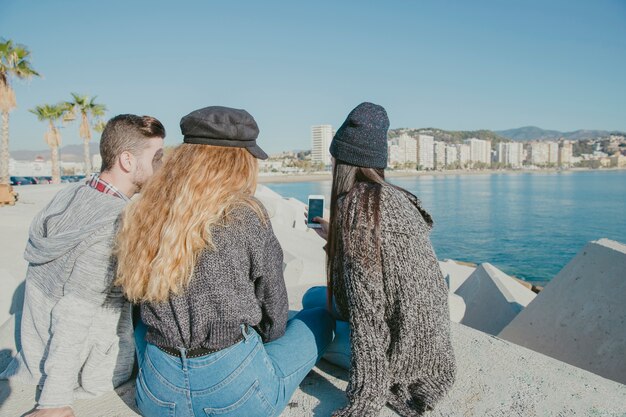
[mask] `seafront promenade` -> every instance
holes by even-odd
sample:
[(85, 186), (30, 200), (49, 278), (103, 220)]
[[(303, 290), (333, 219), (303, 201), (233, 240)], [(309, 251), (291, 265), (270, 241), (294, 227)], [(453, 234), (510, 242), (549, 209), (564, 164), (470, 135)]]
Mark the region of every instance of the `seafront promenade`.
[[(588, 243), (548, 285), (538, 296), (489, 263), (473, 266), (441, 259), (440, 267), (448, 284), (453, 344), (458, 366), (457, 381), (447, 397), (428, 416), (600, 416), (623, 417), (626, 412), (626, 368), (623, 358), (626, 354), (626, 308), (621, 301), (626, 297), (626, 245), (599, 238)], [(0, 280), (3, 290), (0, 294), (0, 370), (15, 352), (15, 339), (23, 295), (22, 282), (27, 265), (22, 256), (32, 218), (58, 190), (69, 185), (19, 187), (20, 199), (15, 206), (0, 208)], [(272, 225), (286, 255), (283, 267), (292, 313), (301, 308), (301, 296), (309, 287), (325, 283), (323, 241), (302, 223), (304, 204), (294, 199), (281, 196), (264, 186), (259, 186), (257, 196), (267, 208), (272, 218)], [(327, 416), (344, 404), (347, 372), (322, 361), (303, 382), (282, 416)], [(76, 417), (137, 416), (134, 406), (134, 382), (129, 381), (115, 391), (97, 399), (77, 401)], [(0, 417), (19, 416), (34, 406), (35, 388), (0, 380)], [(391, 409), (384, 409), (380, 416), (395, 416)]]
[[(447, 176), (486, 175), (509, 174), (540, 174), (564, 172), (596, 172), (619, 171), (626, 171), (626, 168), (608, 168), (600, 169), (578, 168), (560, 169), (553, 168), (549, 169), (507, 169), (493, 170), (489, 169), (481, 170), (432, 170), (428, 171), (406, 170), (386, 170), (385, 174), (387, 178), (399, 178), (429, 176)], [(331, 173), (327, 171), (290, 174), (273, 173), (261, 173), (259, 177), (259, 183), (285, 183), (302, 182), (325, 181), (331, 181), (332, 177)]]

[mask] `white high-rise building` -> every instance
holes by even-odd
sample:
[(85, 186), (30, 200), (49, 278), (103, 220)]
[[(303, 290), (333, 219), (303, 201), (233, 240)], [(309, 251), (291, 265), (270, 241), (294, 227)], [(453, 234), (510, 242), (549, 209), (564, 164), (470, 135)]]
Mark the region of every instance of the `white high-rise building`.
[(417, 140), (405, 133), (389, 141), (388, 142), (389, 147), (388, 152), (388, 158), (389, 164), (394, 165), (394, 164), (401, 165), (408, 163), (417, 163)]
[(464, 144), (457, 144), (456, 147), (457, 147), (458, 159), (461, 168), (465, 168), (471, 164), (471, 150), (470, 145)]
[(570, 167), (572, 165), (573, 151), (573, 142), (565, 140), (560, 142), (558, 162), (558, 166), (566, 167)]
[(471, 138), (464, 141), (464, 143), (470, 146), (470, 159), (471, 163), (480, 163), (491, 164), (491, 143), (492, 142), (475, 138)]
[(456, 146), (446, 146), (445, 149), (445, 166), (448, 167), (454, 167), (458, 161), (458, 151)]
[(434, 139), (432, 136), (424, 135), (418, 135), (417, 142), (417, 165), (422, 169), (434, 169)]
[(388, 149), (388, 165), (393, 165), (397, 163), (398, 163), (399, 157), (399, 147), (396, 143), (395, 145), (392, 139), (387, 141)]
[(549, 155), (550, 149), (547, 142), (534, 141), (536, 142), (530, 142), (529, 146), (528, 159), (531, 164), (536, 165), (545, 165), (549, 163)]
[(311, 127), (311, 149), (312, 147), (311, 158), (312, 162), (321, 162), (325, 165), (331, 165), (331, 156), (329, 151), (329, 147), (333, 137), (333, 130), (331, 125), (317, 125)]
[(446, 164), (446, 149), (447, 147), (445, 142), (434, 141), (434, 165), (435, 169), (443, 169)]
[(548, 163), (558, 165), (558, 158), (559, 146), (558, 142), (548, 142)]
[(497, 144), (497, 162), (509, 165), (514, 168), (518, 168), (522, 166), (523, 158), (523, 144), (519, 142), (514, 142), (506, 143), (502, 142)]

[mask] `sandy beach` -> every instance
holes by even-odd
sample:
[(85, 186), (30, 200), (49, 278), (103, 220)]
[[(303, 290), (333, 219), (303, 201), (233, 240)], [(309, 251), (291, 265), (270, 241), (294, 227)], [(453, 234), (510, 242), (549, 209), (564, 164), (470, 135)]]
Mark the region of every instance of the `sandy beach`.
[[(408, 170), (404, 171), (396, 170), (386, 170), (385, 174), (387, 178), (419, 177), (423, 176), (427, 177), (440, 176), (494, 175), (499, 174), (536, 174), (557, 173), (580, 172), (626, 171), (626, 168), (605, 168), (601, 169), (579, 168), (572, 168), (564, 170), (555, 168), (553, 169), (519, 170), (506, 169), (500, 170), (456, 170), (434, 171), (424, 171)], [(273, 183), (286, 183), (307, 182), (330, 181), (332, 180), (331, 172), (314, 172), (316, 173), (294, 174), (260, 174), (258, 182), (262, 184)]]

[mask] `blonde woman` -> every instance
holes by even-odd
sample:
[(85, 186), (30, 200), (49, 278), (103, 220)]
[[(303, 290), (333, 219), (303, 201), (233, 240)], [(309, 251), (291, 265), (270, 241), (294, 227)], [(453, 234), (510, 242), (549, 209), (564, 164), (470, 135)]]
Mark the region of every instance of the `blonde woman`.
[(207, 107), (190, 113), (180, 121), (185, 143), (174, 149), (161, 170), (145, 187), (141, 199), (131, 204), (125, 215), (118, 239), (118, 283), (130, 300), (140, 304), (141, 318), (147, 330), (145, 340), (138, 338), (139, 373), (137, 378), (136, 399), (138, 408), (144, 416), (278, 416), (302, 380), (323, 354), (333, 337), (334, 319), (322, 308), (301, 312), (288, 322), (288, 302), (282, 271), (283, 254), (263, 206), (254, 198), (257, 176), (257, 158), (264, 159), (268, 156), (256, 145), (258, 130), (255, 120), (245, 111), (221, 107)]

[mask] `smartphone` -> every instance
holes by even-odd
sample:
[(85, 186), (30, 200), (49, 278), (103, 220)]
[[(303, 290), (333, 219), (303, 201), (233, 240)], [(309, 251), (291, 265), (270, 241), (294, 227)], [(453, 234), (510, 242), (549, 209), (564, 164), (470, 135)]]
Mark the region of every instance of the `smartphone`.
[(311, 228), (321, 228), (321, 224), (313, 221), (314, 217), (318, 217), (322, 218), (324, 214), (324, 207), (325, 197), (322, 195), (308, 195), (308, 211), (307, 226)]

